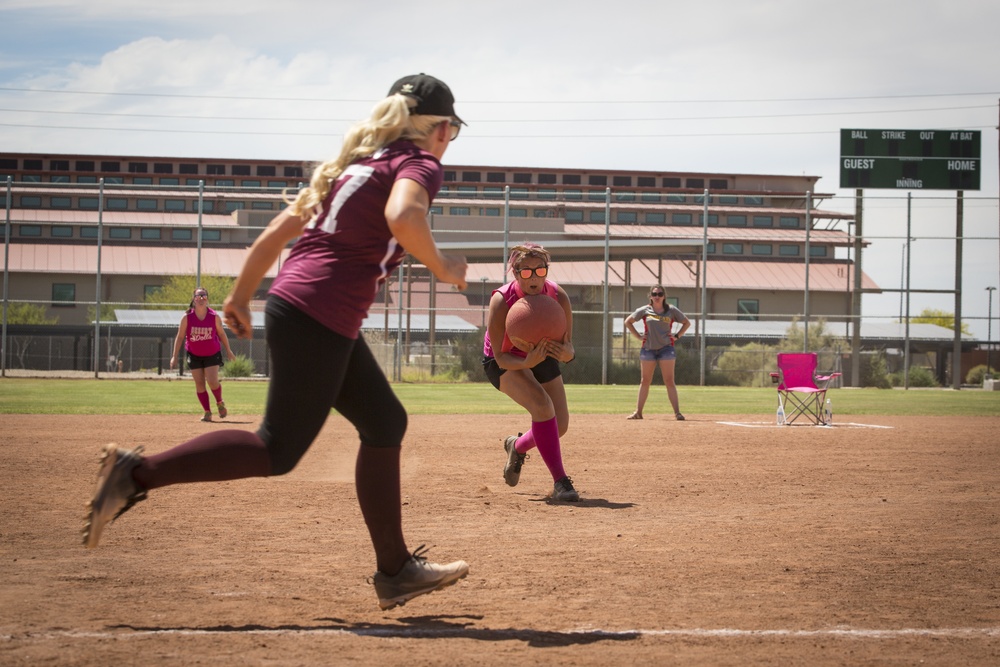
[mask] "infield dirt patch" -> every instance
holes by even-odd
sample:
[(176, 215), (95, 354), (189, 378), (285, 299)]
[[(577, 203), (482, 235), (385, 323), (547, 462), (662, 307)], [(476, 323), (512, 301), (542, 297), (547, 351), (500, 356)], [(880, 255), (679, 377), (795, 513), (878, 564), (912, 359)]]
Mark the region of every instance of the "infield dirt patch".
[(466, 559), (472, 568), (467, 580), (388, 612), (380, 612), (369, 583), (374, 560), (352, 486), (356, 439), (347, 422), (335, 416), (297, 469), (285, 477), (159, 488), (107, 530), (99, 548), (89, 552), (79, 544), (84, 504), (91, 494), (101, 444), (112, 441), (157, 452), (212, 428), (255, 428), (258, 418), (231, 405), (228, 423), (201, 424), (196, 416), (1, 416), (0, 484), (0, 663), (71, 665), (531, 665), (964, 664), (1000, 664), (1000, 417), (952, 418), (838, 417), (835, 427), (770, 427), (761, 415), (698, 416), (681, 423), (661, 414), (630, 422), (621, 415), (574, 416), (563, 447), (566, 467), (583, 499), (579, 504), (546, 502), (552, 481), (537, 454), (527, 461), (518, 487), (504, 485), (502, 437), (526, 429), (526, 417), (496, 416), (412, 416), (403, 454), (404, 527), (411, 549), (426, 543), (434, 560)]

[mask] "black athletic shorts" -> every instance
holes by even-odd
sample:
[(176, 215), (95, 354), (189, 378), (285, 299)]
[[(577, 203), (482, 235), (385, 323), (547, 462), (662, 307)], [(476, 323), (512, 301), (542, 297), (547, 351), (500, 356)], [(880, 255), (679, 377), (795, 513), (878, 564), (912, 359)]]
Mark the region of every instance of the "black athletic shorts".
[[(561, 376), (561, 372), (558, 361), (553, 357), (546, 357), (543, 361), (531, 369), (531, 371), (535, 378), (540, 384), (544, 384), (553, 380)], [(499, 366), (494, 357), (483, 357), (482, 364), (487, 377), (495, 388), (500, 389), (500, 377), (507, 371)]]
[(186, 358), (189, 369), (201, 369), (213, 366), (219, 366), (221, 369), (224, 365), (221, 350), (213, 355), (205, 356), (199, 356), (188, 352)]

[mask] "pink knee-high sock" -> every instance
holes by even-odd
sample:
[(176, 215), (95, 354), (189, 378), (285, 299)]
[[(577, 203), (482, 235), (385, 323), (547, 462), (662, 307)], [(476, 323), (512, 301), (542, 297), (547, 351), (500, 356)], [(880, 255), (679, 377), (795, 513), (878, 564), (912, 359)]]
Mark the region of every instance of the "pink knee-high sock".
[(207, 391), (205, 392), (196, 392), (198, 399), (203, 407), (204, 411), (209, 412), (211, 408), (210, 407), (209, 395)]
[(210, 389), (217, 403), (221, 403), (223, 401), (222, 396), (222, 387), (221, 382), (218, 387)]
[[(540, 455), (550, 472), (555, 482), (566, 476), (561, 456), (560, 440), (557, 419), (554, 417), (549, 420), (542, 422), (532, 422), (531, 434)], [(524, 440), (523, 436), (514, 447), (520, 451), (518, 445)]]

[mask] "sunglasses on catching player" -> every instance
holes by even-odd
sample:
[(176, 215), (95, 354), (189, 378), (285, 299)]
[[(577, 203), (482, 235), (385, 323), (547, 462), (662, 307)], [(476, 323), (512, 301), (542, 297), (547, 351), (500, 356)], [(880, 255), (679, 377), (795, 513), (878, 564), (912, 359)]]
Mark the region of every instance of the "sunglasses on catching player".
[(651, 292), (650, 295), (652, 297), (663, 297), (665, 296), (664, 292)]
[(547, 266), (542, 266), (534, 269), (530, 268), (522, 268), (516, 270), (517, 275), (522, 279), (526, 280), (531, 278), (534, 275), (544, 278), (547, 274)]
[(193, 295), (197, 298), (207, 298), (208, 294), (204, 292), (198, 292)]

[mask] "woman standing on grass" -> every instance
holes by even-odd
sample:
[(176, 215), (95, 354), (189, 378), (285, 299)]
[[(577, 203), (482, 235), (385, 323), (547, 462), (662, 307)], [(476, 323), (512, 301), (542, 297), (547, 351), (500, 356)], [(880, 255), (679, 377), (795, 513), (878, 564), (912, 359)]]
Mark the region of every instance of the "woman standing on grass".
[(400, 453), (408, 416), (359, 331), (381, 284), (409, 252), (441, 280), (465, 288), (466, 259), (442, 254), (433, 239), (427, 218), (430, 204), (444, 180), (440, 160), (463, 123), (455, 113), (452, 91), (440, 80), (421, 74), (398, 80), (368, 118), (346, 134), (338, 157), (316, 167), (309, 184), (286, 210), (277, 215), (253, 244), (224, 307), (226, 323), (241, 339), (252, 336), (250, 302), (265, 274), (289, 242), (300, 236), (273, 282), (265, 309), (266, 336), (273, 363), (265, 413), (258, 431), (226, 430), (209, 433), (158, 454), (143, 457), (141, 445), (130, 451), (107, 445), (84, 535), (85, 545), (95, 547), (105, 526), (156, 488), (184, 482), (203, 482), (282, 475), (292, 470), (318, 435), (333, 408), (342, 414), (357, 430), (360, 443), (355, 470), (357, 499), (375, 552), (377, 570), (372, 579), (380, 608), (389, 609), (420, 595), (449, 586), (469, 573), (464, 560), (442, 565), (429, 562), (420, 548), (410, 553), (401, 526)]
[[(690, 325), (689, 319), (676, 307), (666, 302), (665, 288), (661, 285), (654, 285), (649, 292), (649, 304), (640, 307), (626, 318), (624, 324), (626, 331), (643, 343), (640, 352), (641, 380), (636, 410), (627, 418), (631, 420), (643, 419), (643, 409), (647, 399), (655, 369), (658, 364), (667, 390), (669, 400), (678, 421), (686, 420), (679, 408), (679, 403), (674, 374), (676, 356), (675, 343), (686, 332)], [(635, 327), (635, 321), (644, 321), (644, 334), (639, 334)], [(677, 332), (673, 334), (673, 326), (676, 321), (682, 325)]]
[(199, 287), (194, 290), (193, 297), (188, 310), (182, 318), (175, 339), (173, 354), (170, 360), (170, 368), (175, 369), (182, 343), (187, 351), (187, 364), (190, 369), (196, 388), (196, 395), (204, 411), (201, 421), (212, 422), (212, 413), (207, 388), (211, 390), (216, 402), (220, 418), (227, 418), (228, 412), (222, 397), (222, 389), (218, 371), (224, 366), (221, 353), (224, 346), (229, 361), (235, 358), (232, 351), (220, 317), (214, 310), (208, 307), (208, 293), (205, 288)]

